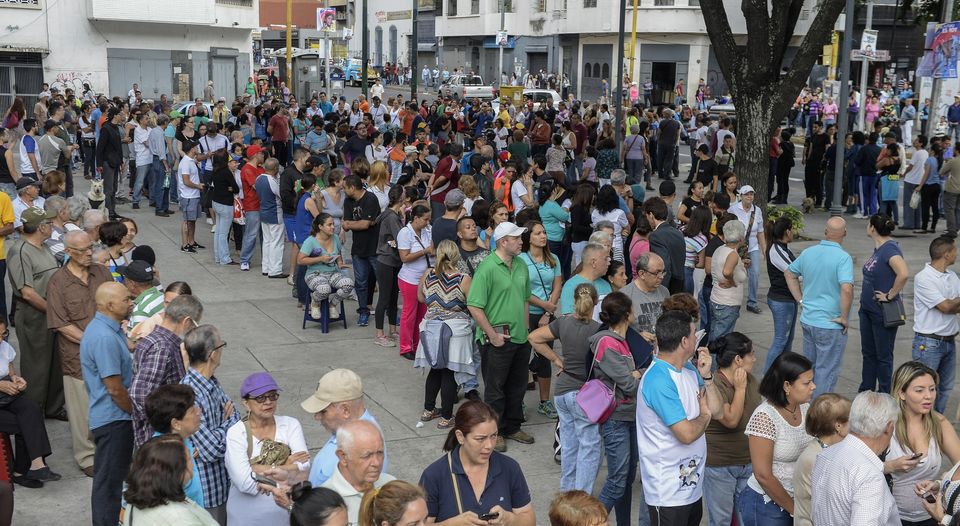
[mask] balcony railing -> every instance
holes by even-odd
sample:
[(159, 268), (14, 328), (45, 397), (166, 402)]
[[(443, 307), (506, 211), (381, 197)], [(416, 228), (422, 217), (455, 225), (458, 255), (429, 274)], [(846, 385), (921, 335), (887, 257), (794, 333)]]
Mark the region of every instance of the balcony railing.
[(253, 7), (254, 0), (216, 0), (216, 4), (232, 6), (243, 7)]

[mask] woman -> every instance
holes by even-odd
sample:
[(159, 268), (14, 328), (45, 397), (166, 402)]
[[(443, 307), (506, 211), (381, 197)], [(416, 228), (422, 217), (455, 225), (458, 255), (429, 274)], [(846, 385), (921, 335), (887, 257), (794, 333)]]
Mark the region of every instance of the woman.
[(608, 221), (614, 224), (613, 235), (613, 259), (622, 262), (624, 261), (623, 249), (623, 241), (622, 237), (629, 225), (627, 217), (623, 210), (619, 206), (620, 198), (612, 185), (607, 184), (601, 187), (598, 193), (596, 201), (596, 206), (591, 215), (591, 225), (595, 228), (600, 221)]
[(616, 150), (616, 146), (612, 136), (612, 129), (609, 124), (609, 121), (604, 121), (604, 125), (605, 132), (610, 127), (611, 138), (601, 137), (597, 143), (596, 168), (596, 174), (601, 186), (608, 185), (612, 170), (619, 168), (619, 154)]
[(400, 356), (413, 361), (419, 341), (419, 326), (426, 312), (426, 305), (418, 300), (418, 285), (422, 277), (433, 264), (434, 249), (432, 242), (430, 223), (431, 215), (429, 206), (418, 204), (411, 209), (407, 225), (398, 232), (396, 242), (402, 266), (398, 274), (398, 287), (403, 300), (399, 331)]
[[(526, 231), (521, 235), (522, 243), (522, 252), (518, 258), (526, 264), (529, 274), (531, 293), (529, 299), (528, 326), (531, 331), (546, 325), (556, 316), (563, 281), (559, 259), (549, 250), (546, 231), (544, 225), (538, 221), (530, 221), (525, 224)], [(540, 399), (538, 413), (548, 418), (557, 418), (557, 412), (550, 397), (550, 389), (552, 374), (550, 360), (540, 354), (535, 354), (528, 366), (539, 385)]]
[(17, 96), (14, 99), (11, 105), (4, 115), (2, 122), (2, 128), (12, 130), (21, 128), (21, 122), (25, 119), (27, 114), (24, 102), (21, 97)]
[(220, 265), (238, 265), (239, 263), (232, 260), (229, 245), (229, 234), (232, 228), (234, 215), (234, 201), (239, 192), (239, 187), (236, 182), (234, 175), (239, 163), (224, 150), (218, 150), (213, 157), (213, 173), (212, 178), (213, 188), (211, 194), (213, 208), (216, 215), (214, 243), (213, 249), (215, 262)]
[(122, 525), (127, 526), (179, 524), (202, 526), (218, 526), (217, 521), (197, 503), (188, 498), (184, 491), (184, 483), (194, 477), (194, 460), (180, 437), (173, 435), (163, 435), (153, 438), (137, 451), (131, 465), (123, 495), (127, 504), (122, 514)]
[(578, 142), (571, 123), (569, 120), (564, 120), (562, 124), (560, 133), (562, 137), (562, 145), (566, 153), (566, 173), (565, 184), (569, 186), (575, 183), (577, 178), (575, 160), (577, 155), (576, 151), (578, 147)]
[(576, 267), (580, 264), (582, 251), (586, 246), (593, 231), (591, 217), (595, 193), (595, 189), (590, 184), (580, 184), (577, 189), (571, 202), (570, 211), (571, 239), (571, 266)]
[(297, 255), (297, 265), (306, 265), (305, 283), (311, 292), (310, 316), (317, 321), (321, 318), (321, 303), (333, 295), (333, 300), (329, 302), (329, 315), (332, 320), (346, 314), (339, 311), (340, 304), (349, 297), (354, 287), (354, 281), (341, 270), (345, 268), (340, 240), (334, 233), (334, 220), (329, 214), (321, 213), (313, 221), (310, 234), (301, 245)]
[(641, 215), (636, 220), (635, 229), (630, 241), (629, 252), (629, 274), (632, 278), (636, 271), (636, 267), (639, 257), (650, 251), (649, 235), (653, 231), (645, 216)]
[(506, 126), (504, 121), (500, 117), (494, 122), (495, 142), (496, 151), (506, 150), (508, 146), (508, 140), (510, 137), (510, 129)]
[(389, 182), (390, 176), (389, 166), (384, 160), (377, 160), (371, 164), (367, 180), (367, 189), (377, 198), (382, 212), (386, 210), (389, 204), (388, 192), (390, 188)]
[[(483, 200), (483, 198), (480, 194), (479, 189), (476, 183), (475, 176), (462, 176), (459, 182), (459, 187), (466, 197), (463, 205), (465, 212), (465, 216), (469, 216), (472, 214), (473, 206), (478, 200)], [(484, 163), (484, 166), (489, 166), (489, 163)]]
[(899, 244), (890, 236), (895, 228), (894, 222), (887, 215), (872, 215), (867, 225), (867, 233), (875, 245), (873, 253), (865, 262), (862, 270), (863, 278), (859, 312), (861, 339), (861, 350), (863, 358), (862, 375), (859, 391), (874, 390), (881, 392), (890, 392), (894, 348), (898, 327), (887, 328), (884, 323), (882, 303), (903, 301), (899, 295), (906, 285), (910, 273)]
[(96, 149), (95, 132), (97, 124), (92, 117), (94, 107), (93, 103), (85, 102), (81, 108), (78, 126), (81, 136), (80, 141), (82, 157), (84, 164), (84, 170), (83, 175), (85, 179), (92, 179), (96, 172), (95, 149)]
[(243, 407), (246, 411), (246, 416), (227, 430), (225, 461), (231, 483), (227, 505), (228, 524), (281, 524), (288, 521), (288, 511), (276, 505), (271, 497), (260, 493), (253, 476), (278, 468), (293, 474), (309, 469), (310, 460), (301, 426), (296, 418), (275, 415), (280, 388), (269, 373), (257, 372), (245, 378), (240, 389)]
[(918, 482), (937, 478), (945, 455), (951, 464), (960, 462), (960, 439), (949, 421), (934, 409), (934, 402), (937, 396), (938, 374), (921, 362), (911, 361), (903, 364), (897, 368), (891, 393), (897, 400), (900, 410), (894, 432), (884, 464), (884, 472), (890, 475), (892, 482), (892, 492), (904, 525), (934, 525), (913, 490)]
[[(316, 178), (313, 171), (303, 173), (299, 182), (299, 191), (297, 195), (297, 204), (295, 210), (295, 218), (293, 232), (293, 241), (298, 250), (310, 236), (310, 232), (314, 219), (322, 212), (316, 195), (319, 191)], [(298, 307), (301, 307), (309, 301), (309, 289), (305, 283), (306, 267), (297, 264), (294, 279), (296, 285), (298, 300)]]
[[(397, 319), (397, 308), (399, 291), (397, 279), (402, 265), (397, 246), (397, 237), (403, 227), (404, 189), (397, 185), (390, 188), (388, 195), (389, 201), (387, 209), (381, 213), (376, 220), (378, 227), (378, 240), (376, 276), (379, 292), (375, 313), (375, 324), (377, 332), (374, 343), (382, 347), (395, 347), (398, 335), (397, 328), (393, 325)], [(389, 332), (384, 332), (384, 318), (386, 314)]]
[(817, 397), (808, 410), (805, 425), (807, 434), (814, 438), (802, 452), (796, 463), (793, 482), (794, 486), (794, 526), (813, 526), (811, 505), (812, 499), (812, 475), (816, 459), (820, 452), (844, 439), (848, 433), (848, 425), (851, 401), (835, 393), (824, 393)]
[[(149, 426), (154, 431), (153, 437), (170, 434), (180, 437), (187, 449), (190, 458), (195, 458), (197, 454), (190, 437), (200, 429), (201, 415), (200, 408), (195, 404), (196, 398), (192, 387), (182, 384), (166, 384), (158, 387), (148, 395), (145, 401), (145, 412)], [(201, 485), (199, 468), (193, 463), (191, 478), (182, 485), (187, 497), (201, 507), (205, 507), (203, 489)]]
[(943, 147), (938, 143), (931, 143), (930, 152), (923, 168), (923, 177), (920, 183), (914, 191), (921, 194), (921, 218), (922, 224), (920, 229), (913, 233), (936, 233), (936, 229), (940, 216), (940, 198), (943, 181), (939, 174), (940, 162)]
[(880, 114), (881, 108), (878, 97), (874, 96), (865, 104), (865, 125), (868, 130), (873, 129), (874, 123)]
[(354, 99), (351, 104), (349, 112), (349, 124), (350, 128), (354, 128), (362, 121), (363, 117), (363, 113), (359, 105), (359, 101), (356, 99)]
[(740, 201), (740, 196), (737, 190), (738, 186), (738, 181), (735, 172), (726, 172), (719, 180), (720, 187), (719, 191), (726, 194), (730, 199), (731, 206)]
[[(449, 526), (460, 524), (484, 524), (477, 519), (481, 515), (496, 513), (495, 523), (513, 526), (534, 526), (536, 520), (529, 489), (520, 467), (515, 460), (493, 449), (499, 439), (497, 414), (482, 401), (467, 401), (461, 405), (455, 416), (455, 426), (449, 431), (443, 448), (447, 453), (424, 470), (418, 484), (425, 490), (428, 513), (427, 523)], [(480, 504), (474, 496), (492, 490), (500, 499), (494, 503)]]
[(547, 164), (545, 170), (553, 177), (555, 181), (565, 181), (565, 172), (566, 170), (565, 163), (567, 159), (567, 151), (563, 146), (563, 137), (560, 133), (552, 135), (552, 145), (546, 152), (546, 156)]
[(687, 224), (690, 220), (690, 216), (695, 209), (707, 206), (703, 199), (704, 193), (704, 186), (702, 181), (698, 180), (694, 180), (688, 188), (688, 194), (681, 202), (680, 206), (677, 213), (677, 220), (682, 224)]
[(136, 258), (133, 257), (134, 251), (138, 246), (135, 241), (138, 231), (138, 227), (134, 219), (127, 217), (123, 217), (119, 219), (127, 228), (127, 233), (124, 237), (121, 243), (121, 250), (125, 263), (128, 264)]
[(181, 118), (175, 137), (177, 146), (177, 156), (182, 159), (186, 153), (182, 148), (184, 144), (191, 143), (199, 140), (202, 135), (195, 128), (194, 120), (190, 118)]
[[(423, 324), (418, 326), (422, 336), (417, 349), (414, 366), (431, 368), (426, 378), (424, 410), (420, 418), (420, 422), (428, 422), (439, 417), (437, 429), (450, 429), (453, 425), (453, 407), (457, 400), (457, 387), (459, 383), (455, 377), (455, 373), (475, 374), (477, 364), (473, 363), (474, 347), (474, 327), (466, 302), (471, 280), (470, 276), (459, 272), (458, 267), (460, 253), (456, 244), (448, 239), (441, 242), (436, 250), (436, 265), (425, 272), (420, 279), (417, 291), (417, 302), (426, 306)], [(436, 409), (436, 400), (438, 392), (441, 397), (441, 408)]]
[(566, 233), (566, 227), (570, 222), (570, 213), (560, 204), (566, 192), (563, 187), (557, 184), (552, 180), (545, 180), (540, 185), (538, 192), (538, 201), (540, 205), (538, 212), (546, 232), (548, 246), (551, 252), (559, 257), (561, 273), (565, 281), (569, 276), (569, 266), (571, 253), (568, 244), (563, 243)]
[[(607, 476), (598, 498), (608, 510), (615, 509), (618, 526), (629, 526), (632, 507), (633, 484), (639, 459), (636, 425), (636, 395), (641, 374), (637, 369), (625, 338), (632, 318), (632, 303), (626, 295), (620, 292), (613, 292), (603, 298), (599, 318), (609, 328), (599, 331), (588, 339), (595, 360), (591, 363), (592, 376), (613, 390), (617, 405), (610, 417), (599, 426), (607, 459), (608, 469)], [(641, 493), (640, 509), (645, 509)]]
[(612, 291), (618, 291), (627, 285), (631, 281), (627, 274), (625, 265), (618, 261), (611, 261), (608, 266), (607, 271), (603, 279), (609, 283)]
[(347, 507), (342, 497), (334, 490), (321, 487), (313, 488), (308, 480), (294, 485), (290, 491), (290, 498), (293, 503), (290, 512), (289, 526), (349, 526)]
[(424, 525), (428, 516), (428, 511), (425, 494), (421, 488), (407, 482), (399, 480), (394, 480), (386, 484), (376, 491), (369, 491), (364, 495), (360, 508), (358, 525), (365, 526), (415, 526)]
[[(766, 265), (770, 284), (767, 296), (767, 302), (773, 318), (774, 328), (774, 335), (764, 366), (764, 374), (779, 354), (792, 349), (797, 317), (797, 303), (789, 289), (784, 273), (789, 265), (796, 259), (788, 245), (794, 238), (792, 221), (786, 217), (781, 217), (776, 221), (768, 224), (763, 231), (767, 239)], [(860, 337), (865, 337), (862, 332)]]
[(114, 280), (123, 284), (124, 280), (121, 272), (126, 263), (124, 259), (122, 250), (124, 237), (127, 235), (127, 227), (120, 221), (109, 221), (102, 224), (99, 231), (101, 243), (105, 246), (109, 256), (107, 266)]
[(704, 498), (708, 512), (710, 526), (729, 526), (740, 502), (740, 497), (752, 473), (747, 437), (744, 433), (748, 420), (760, 404), (759, 383), (752, 371), (757, 359), (752, 341), (741, 332), (732, 332), (710, 343), (710, 353), (716, 357), (718, 369), (714, 374), (714, 381), (708, 384), (706, 388), (714, 391), (714, 398), (722, 401), (722, 412), (711, 421), (706, 430), (707, 456), (703, 482)]
[(695, 269), (702, 269), (704, 265), (704, 251), (710, 236), (710, 230), (713, 219), (713, 215), (708, 208), (701, 207), (694, 210), (683, 231), (685, 246), (684, 275), (685, 279), (684, 286), (686, 292), (693, 294), (698, 287), (694, 278)]
[(494, 234), (497, 225), (509, 220), (509, 213), (506, 205), (503, 202), (495, 201), (490, 204), (488, 211), (488, 227), (479, 233), (479, 244), (485, 248), (495, 251), (496, 245), (496, 241)]
[[(600, 324), (591, 318), (599, 297), (595, 288), (591, 283), (582, 283), (574, 289), (574, 313), (554, 319), (547, 325), (539, 327), (530, 334), (529, 339), (533, 350), (552, 361), (563, 372), (558, 377), (554, 390), (554, 404), (559, 420), (559, 441), (561, 448), (561, 468), (560, 491), (573, 490), (592, 491), (600, 467), (601, 457), (599, 426), (589, 421), (583, 410), (576, 402), (576, 395), (589, 376), (589, 368), (586, 358), (590, 345), (588, 338), (599, 330)], [(562, 361), (556, 354), (550, 345), (556, 338), (561, 341)]]
[(291, 125), (293, 132), (293, 139), (294, 147), (304, 147), (307, 143), (306, 139), (307, 135), (311, 130), (310, 122), (306, 113), (307, 107), (302, 107), (297, 110), (296, 117), (292, 120)]
[[(389, 152), (384, 145), (385, 135), (375, 130), (369, 138), (370, 142), (365, 149), (365, 158), (370, 166), (378, 161), (382, 161), (384, 162), (388, 160)], [(392, 133), (390, 138), (392, 142)]]
[(649, 124), (645, 123), (635, 124), (630, 126), (630, 134), (624, 139), (621, 160), (626, 169), (628, 181), (637, 184), (644, 180), (649, 185), (651, 174), (643, 169), (649, 166), (649, 155), (647, 151), (647, 142), (644, 134)]
[(745, 240), (745, 227), (741, 221), (728, 221), (723, 227), (723, 245), (717, 248), (712, 255), (712, 288), (710, 298), (710, 341), (713, 341), (733, 331), (739, 316), (744, 294), (744, 285), (747, 280), (747, 274), (737, 250)]
[(341, 222), (344, 215), (343, 207), (345, 202), (346, 196), (343, 187), (343, 171), (338, 168), (330, 171), (328, 178), (328, 183), (327, 187), (320, 191), (320, 195), (323, 199), (322, 210), (333, 218), (334, 222), (334, 234), (338, 236), (341, 243), (345, 242), (345, 233), (341, 228)]
[(558, 494), (551, 503), (549, 511), (550, 526), (608, 526), (608, 513), (602, 503), (588, 492), (583, 490), (572, 490)]
[(788, 526), (792, 524), (794, 511), (793, 494), (794, 465), (802, 452), (813, 438), (808, 435), (804, 426), (810, 399), (815, 388), (812, 363), (804, 356), (788, 351), (778, 357), (760, 382), (759, 391), (764, 400), (753, 413), (744, 431), (748, 438), (750, 455), (753, 472), (746, 487), (741, 494), (738, 512), (743, 526)]
[(45, 199), (52, 196), (63, 196), (66, 184), (65, 174), (59, 170), (51, 170), (44, 175), (41, 185), (41, 196)]

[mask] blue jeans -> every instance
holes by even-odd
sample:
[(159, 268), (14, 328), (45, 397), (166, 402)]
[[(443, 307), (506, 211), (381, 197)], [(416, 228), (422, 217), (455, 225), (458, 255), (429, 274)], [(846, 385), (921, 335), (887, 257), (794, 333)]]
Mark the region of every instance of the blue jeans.
[(216, 215), (216, 230), (214, 236), (214, 244), (213, 251), (216, 264), (225, 265), (231, 263), (231, 257), (228, 239), (233, 222), (233, 213), (234, 209), (232, 205), (225, 205), (217, 202), (213, 202), (213, 208)]
[(694, 271), (694, 267), (690, 267), (684, 266), (684, 291), (692, 295), (695, 291), (695, 286), (693, 276)]
[(152, 164), (152, 174), (150, 189), (150, 199), (156, 207), (156, 212), (169, 212), (169, 188), (164, 188), (166, 180), (166, 171), (164, 168), (162, 160), (155, 155)]
[[(616, 526), (631, 526), (630, 517), (632, 509), (632, 489), (636, 475), (639, 458), (635, 421), (625, 421), (609, 420), (600, 426), (600, 430), (607, 459), (608, 469), (607, 477), (598, 497), (608, 511), (612, 509), (616, 512)], [(640, 513), (639, 524), (646, 526), (650, 525), (645, 514)], [(641, 491), (638, 509), (643, 510), (647, 508)]]
[(376, 263), (376, 256), (362, 256), (352, 255), (352, 261), (354, 268), (354, 277), (355, 289), (359, 306), (358, 313), (369, 315), (370, 311), (368, 307), (371, 302), (369, 296), (375, 287), (376, 281), (375, 273)]
[(133, 204), (139, 205), (144, 182), (152, 167), (152, 162), (148, 164), (136, 167), (136, 174), (134, 183), (132, 200)]
[(739, 512), (741, 526), (793, 526), (793, 518), (774, 501), (764, 502), (764, 496), (747, 486), (740, 495)]
[(759, 249), (749, 251), (747, 255), (751, 260), (751, 265), (747, 268), (748, 282), (748, 292), (747, 307), (757, 307), (757, 295), (759, 283), (761, 261), (761, 255)]
[(840, 328), (830, 329), (815, 327), (801, 322), (803, 334), (803, 354), (814, 364), (814, 376), (815, 390), (813, 394), (813, 400), (821, 394), (833, 391), (838, 379), (842, 363), (842, 359), (848, 335)]
[(257, 240), (260, 230), (260, 211), (244, 211), (245, 225), (242, 246), (240, 257), (240, 262), (249, 264), (256, 248)]
[(915, 189), (918, 185), (913, 184), (903, 181), (903, 210), (901, 227), (905, 229), (913, 229), (921, 227), (921, 208), (910, 208), (910, 199)]
[(779, 355), (785, 351), (791, 351), (795, 332), (797, 309), (797, 304), (794, 302), (787, 302), (775, 300), (768, 298), (767, 303), (772, 313), (774, 325), (774, 338), (769, 349), (763, 371), (764, 375), (773, 362)]
[(752, 473), (752, 466), (748, 464), (718, 467), (705, 467), (703, 484), (702, 488), (704, 500), (708, 513), (709, 526), (730, 526), (733, 515), (739, 508), (742, 493), (747, 486), (747, 482)]
[(915, 335), (912, 347), (912, 358), (926, 365), (938, 372), (939, 380), (937, 387), (937, 397), (935, 403), (935, 410), (940, 413), (944, 413), (955, 380), (956, 358), (956, 346), (955, 341), (943, 341), (918, 335)]
[(712, 293), (712, 286), (703, 286), (701, 289), (701, 293), (698, 299), (700, 314), (700, 328), (708, 331), (709, 332), (711, 320), (710, 313), (710, 297)]
[(711, 313), (709, 341), (714, 341), (728, 334), (733, 331), (740, 314), (740, 306), (735, 306), (721, 305), (711, 301), (710, 306)]
[(554, 403), (559, 419), (559, 431), (561, 450), (561, 468), (560, 491), (579, 490), (591, 493), (600, 467), (601, 459), (601, 450), (599, 426), (590, 422), (575, 400), (577, 392), (573, 391), (554, 397)]
[(861, 352), (863, 357), (862, 374), (862, 380), (857, 392), (872, 390), (879, 392), (889, 393), (891, 389), (891, 382), (893, 371), (893, 360), (894, 346), (898, 328), (884, 328), (883, 318), (881, 314), (865, 310), (861, 307), (859, 311), (859, 319), (861, 338)]

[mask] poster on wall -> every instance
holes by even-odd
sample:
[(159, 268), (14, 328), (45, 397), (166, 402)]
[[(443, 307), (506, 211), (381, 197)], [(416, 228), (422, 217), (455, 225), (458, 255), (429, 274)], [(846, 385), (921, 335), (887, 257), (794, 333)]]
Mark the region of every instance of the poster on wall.
[(957, 69), (958, 51), (960, 51), (960, 23), (956, 21), (938, 25), (931, 44), (931, 48), (933, 56), (933, 78), (958, 78)]
[(332, 32), (336, 31), (336, 8), (317, 8), (317, 27), (318, 31)]

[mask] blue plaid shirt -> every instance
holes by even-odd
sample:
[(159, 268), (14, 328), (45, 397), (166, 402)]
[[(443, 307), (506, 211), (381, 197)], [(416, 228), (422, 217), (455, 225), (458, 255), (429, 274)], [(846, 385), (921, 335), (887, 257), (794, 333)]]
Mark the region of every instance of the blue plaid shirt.
[(240, 410), (236, 405), (230, 418), (224, 418), (224, 404), (230, 400), (215, 377), (208, 379), (191, 367), (181, 382), (192, 387), (196, 396), (196, 403), (202, 412), (200, 429), (190, 437), (197, 454), (195, 461), (198, 465), (204, 497), (204, 504), (208, 509), (226, 503), (229, 492), (230, 482), (225, 464), (226, 438), (227, 430), (240, 419)]

